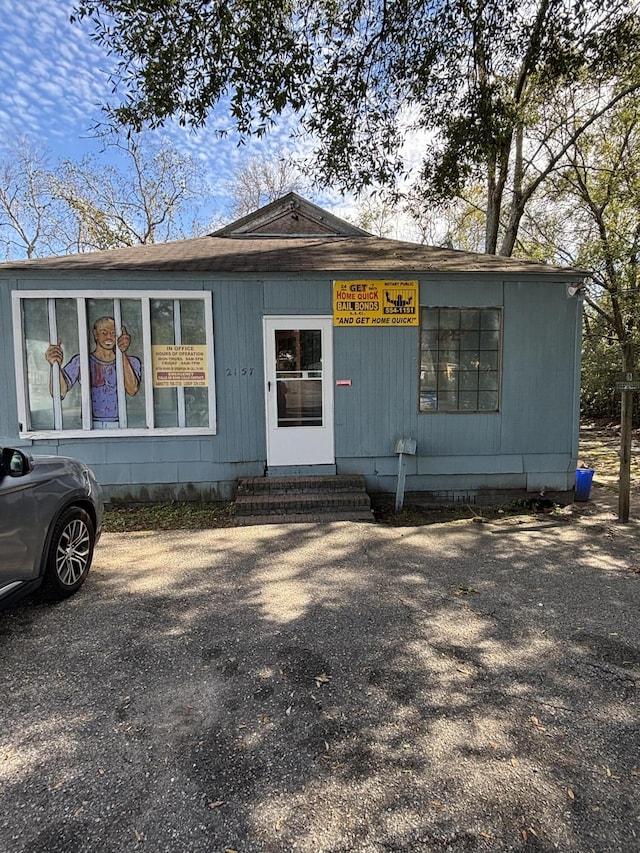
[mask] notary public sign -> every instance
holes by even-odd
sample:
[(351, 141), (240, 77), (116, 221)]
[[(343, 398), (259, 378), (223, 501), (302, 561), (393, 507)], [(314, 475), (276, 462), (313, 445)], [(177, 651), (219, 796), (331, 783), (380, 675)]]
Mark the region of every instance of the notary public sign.
[(199, 387), (208, 385), (207, 374), (207, 347), (202, 345), (153, 345), (152, 349), (153, 383), (155, 388), (170, 387)]
[(419, 298), (418, 281), (361, 280), (349, 281), (334, 281), (333, 298), (333, 312), (334, 326), (415, 326), (419, 324)]

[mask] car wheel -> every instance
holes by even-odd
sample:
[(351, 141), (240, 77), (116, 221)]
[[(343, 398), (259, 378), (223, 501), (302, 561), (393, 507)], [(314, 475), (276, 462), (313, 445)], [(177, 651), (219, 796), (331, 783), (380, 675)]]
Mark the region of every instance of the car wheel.
[(64, 511), (56, 523), (47, 557), (43, 582), (43, 587), (47, 594), (56, 598), (64, 598), (76, 592), (84, 582), (91, 564), (95, 540), (94, 526), (90, 517), (86, 511), (78, 507), (72, 507)]

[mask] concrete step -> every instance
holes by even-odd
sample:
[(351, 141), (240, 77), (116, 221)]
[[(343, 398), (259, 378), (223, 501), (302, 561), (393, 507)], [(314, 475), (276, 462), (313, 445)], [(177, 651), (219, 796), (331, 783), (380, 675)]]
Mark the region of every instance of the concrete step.
[(307, 522), (340, 520), (361, 521), (373, 521), (370, 499), (365, 487), (364, 477), (360, 475), (334, 475), (324, 476), (241, 478), (239, 482), (235, 507), (237, 524), (241, 525), (286, 522)]

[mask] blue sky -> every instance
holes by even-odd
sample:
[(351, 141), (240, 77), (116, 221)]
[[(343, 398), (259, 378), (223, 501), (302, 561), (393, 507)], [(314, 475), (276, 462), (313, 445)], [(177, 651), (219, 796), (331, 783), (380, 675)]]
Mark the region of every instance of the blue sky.
[[(54, 160), (61, 158), (79, 160), (87, 154), (103, 156), (103, 144), (95, 135), (93, 128), (101, 119), (100, 105), (111, 97), (112, 86), (108, 74), (114, 60), (92, 41), (86, 25), (68, 22), (74, 6), (72, 0), (0, 0), (0, 160), (7, 155), (7, 147), (22, 137), (45, 148)], [(219, 139), (212, 129), (226, 124), (225, 114), (220, 109), (210, 120), (209, 129), (195, 133), (173, 124), (161, 131), (178, 150), (189, 153), (202, 164), (203, 172), (211, 189), (213, 213), (224, 218), (229, 200), (224, 186), (246, 158), (262, 152), (292, 150), (287, 127), (276, 129), (263, 142), (253, 141), (239, 148), (234, 137)], [(343, 214), (350, 205), (338, 202), (338, 197), (316, 196), (312, 200)]]
[[(83, 22), (71, 24), (69, 20), (73, 10), (73, 0), (0, 0), (0, 161), (8, 156), (8, 147), (23, 138), (44, 148), (54, 161), (62, 157), (77, 161), (86, 156), (105, 157), (103, 140), (97, 138), (94, 128), (102, 120), (101, 105), (113, 98), (109, 72), (117, 62), (90, 39), (90, 26)], [(300, 141), (294, 145), (290, 138), (291, 126), (285, 122), (270, 131), (263, 140), (250, 140), (242, 147), (233, 136), (219, 138), (214, 131), (229, 125), (224, 109), (219, 108), (209, 117), (208, 128), (194, 132), (172, 123), (157, 133), (180, 151), (189, 154), (201, 165), (202, 175), (210, 190), (209, 200), (199, 218), (215, 227), (230, 220), (230, 200), (226, 187), (245, 160), (260, 154), (277, 155), (303, 154)], [(306, 194), (312, 201), (351, 221), (356, 218), (356, 203), (351, 196), (342, 197), (339, 192), (320, 192), (309, 190)], [(405, 158), (409, 164), (419, 162), (424, 151), (425, 138), (415, 134), (405, 136)], [(417, 239), (400, 213), (395, 219), (394, 236), (406, 239)]]

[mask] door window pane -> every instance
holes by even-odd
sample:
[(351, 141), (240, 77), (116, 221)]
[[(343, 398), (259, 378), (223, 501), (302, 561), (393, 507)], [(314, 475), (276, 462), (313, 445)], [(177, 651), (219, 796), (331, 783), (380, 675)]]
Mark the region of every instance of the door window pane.
[(320, 330), (275, 330), (277, 410), (277, 422), (279, 427), (323, 426), (322, 375), (322, 338)]

